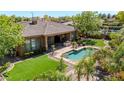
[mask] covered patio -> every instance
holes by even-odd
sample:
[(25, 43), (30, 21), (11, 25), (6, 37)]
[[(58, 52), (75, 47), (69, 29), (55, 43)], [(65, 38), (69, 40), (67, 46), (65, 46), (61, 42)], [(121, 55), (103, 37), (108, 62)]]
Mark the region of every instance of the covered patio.
[[(65, 44), (66, 42), (70, 42), (71, 43), (71, 41), (73, 38), (72, 38), (72, 33), (70, 32), (71, 33), (57, 34), (57, 35), (47, 36), (45, 37), (45, 46), (46, 46), (46, 50), (48, 50), (49, 48), (51, 48), (52, 45), (55, 45), (56, 48), (60, 48), (66, 45)], [(47, 45), (48, 45), (48, 46)], [(47, 48), (48, 47), (48, 48)]]

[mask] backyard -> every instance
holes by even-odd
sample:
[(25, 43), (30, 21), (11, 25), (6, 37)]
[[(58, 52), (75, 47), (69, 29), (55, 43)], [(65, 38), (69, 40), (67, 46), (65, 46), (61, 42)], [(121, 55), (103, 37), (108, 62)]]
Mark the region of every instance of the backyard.
[[(40, 75), (45, 72), (52, 71), (52, 72), (56, 71), (59, 64), (60, 63), (56, 61), (49, 58), (48, 59), (48, 55), (43, 55), (41, 56), (36, 57), (28, 59), (27, 59), (19, 63), (15, 64), (14, 68), (8, 72), (4, 74), (4, 75), (6, 79), (6, 80), (11, 81), (28, 81), (32, 80), (36, 77)], [(87, 46), (87, 45), (100, 47), (104, 47), (105, 45), (105, 44), (104, 40), (98, 39), (89, 39), (85, 40), (81, 40), (80, 43), (83, 44)]]
[(5, 74), (7, 80), (15, 80), (13, 81), (20, 80), (20, 81), (27, 80), (31, 80), (36, 76), (42, 74), (44, 72), (46, 72), (50, 70), (53, 71), (55, 71), (59, 63), (57, 61), (50, 59), (49, 59), (47, 55), (43, 55), (38, 57), (25, 60), (22, 62), (15, 64), (14, 68), (10, 71)]
[[(124, 80), (123, 76), (124, 70), (124, 27), (121, 21), (117, 20), (116, 17), (111, 22), (110, 19), (111, 18), (99, 18), (99, 16), (96, 12), (86, 11), (76, 15), (71, 19), (73, 23), (72, 27), (68, 27), (66, 28), (70, 28), (65, 30), (66, 26), (62, 24), (61, 25), (60, 27), (60, 23), (51, 24), (52, 22), (47, 25), (52, 28), (47, 29), (50, 33), (46, 35), (46, 29), (44, 29), (44, 25), (42, 25), (39, 27), (41, 23), (37, 24), (36, 28), (32, 29), (32, 24), (28, 27), (29, 25), (25, 28), (29, 28), (31, 29), (26, 31), (32, 31), (31, 37), (32, 36), (29, 41), (29, 37), (28, 32), (27, 32), (27, 36), (26, 41), (22, 39), (25, 36), (19, 37), (18, 38), (16, 36), (20, 36), (21, 29), (21, 27), (19, 31), (16, 29), (12, 29), (14, 28), (18, 28), (18, 24), (17, 27), (15, 22), (7, 22), (12, 18), (2, 16), (1, 19), (4, 21), (0, 24), (4, 24), (8, 26), (2, 25), (3, 27), (1, 28), (5, 28), (5, 34), (1, 33), (2, 37), (0, 40), (5, 43), (0, 44), (2, 45), (2, 46), (0, 50), (0, 56), (2, 64), (0, 68), (0, 72), (2, 79), (0, 80), (4, 80), (4, 78), (9, 81), (28, 81), (39, 80), (58, 81), (67, 80), (88, 80), (86, 81), (93, 80), (99, 81), (102, 80), (107, 81), (120, 80)], [(35, 50), (37, 51), (38, 50), (40, 54), (42, 49), (43, 50), (42, 52), (47, 54), (36, 57), (34, 57), (21, 61), (17, 63), (10, 63), (9, 62), (8, 60), (8, 64), (4, 64), (3, 58), (7, 55), (8, 55), (14, 58), (16, 58), (23, 59), (20, 57), (31, 57)], [(44, 35), (43, 39), (39, 38), (42, 34), (43, 33), (39, 33), (38, 37), (36, 37), (35, 37), (37, 33), (36, 31), (41, 32), (41, 28), (42, 26), (43, 28)], [(16, 46), (17, 48), (19, 45), (24, 45), (24, 47), (21, 46), (17, 52)], [(56, 60), (52, 60), (56, 58), (60, 60), (60, 62), (57, 62)], [(11, 64), (13, 67), (13, 64), (14, 64), (14, 67), (8, 71), (8, 68), (11, 68)], [(11, 27), (10, 24), (5, 23), (12, 23), (11, 25), (15, 25), (15, 27)], [(54, 27), (55, 24), (56, 31), (55, 29), (54, 31), (56, 32), (52, 32)], [(66, 71), (64, 68), (65, 63), (67, 66)], [(53, 33), (56, 33), (54, 37), (53, 38)], [(25, 52), (24, 52), (23, 48), (26, 48)], [(10, 36), (11, 37), (6, 37), (6, 35)], [(104, 21), (101, 23), (101, 19)], [(12, 34), (8, 35), (8, 32)], [(59, 48), (58, 50), (57, 46), (58, 44)], [(17, 33), (18, 31), (18, 35), (14, 34)], [(51, 58), (47, 57), (49, 55)], [(5, 72), (7, 68), (7, 72), (3, 73)], [(36, 24), (39, 21), (37, 20)], [(124, 11), (122, 14), (124, 15)], [(69, 31), (73, 31), (73, 33), (71, 32)], [(10, 27), (10, 28), (6, 28), (7, 27)], [(124, 24), (124, 19), (123, 22)], [(14, 33), (13, 30), (15, 31)], [(63, 31), (65, 32), (60, 32)], [(50, 38), (47, 37), (49, 36)]]

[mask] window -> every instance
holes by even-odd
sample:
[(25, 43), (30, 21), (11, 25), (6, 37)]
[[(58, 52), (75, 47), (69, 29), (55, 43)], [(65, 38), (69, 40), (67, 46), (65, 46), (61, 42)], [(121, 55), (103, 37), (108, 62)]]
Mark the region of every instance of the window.
[(26, 40), (25, 48), (27, 52), (28, 52), (40, 49), (40, 40), (38, 39), (30, 39)]
[(40, 49), (40, 39), (37, 39), (36, 42), (36, 48), (37, 50)]
[(48, 45), (50, 45), (54, 44), (54, 37), (48, 37)]
[(36, 50), (36, 39), (31, 39), (31, 44), (32, 50)]
[(26, 50), (27, 51), (31, 51), (30, 42), (30, 40), (26, 40), (26, 46), (25, 44)]

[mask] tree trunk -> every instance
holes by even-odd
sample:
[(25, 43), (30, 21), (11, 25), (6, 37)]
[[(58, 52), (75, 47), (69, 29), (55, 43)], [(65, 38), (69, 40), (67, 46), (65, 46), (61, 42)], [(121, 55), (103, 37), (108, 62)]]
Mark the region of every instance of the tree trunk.
[(89, 81), (89, 77), (90, 76), (86, 75), (86, 80)]
[(78, 74), (78, 75), (77, 78), (78, 76), (78, 81), (80, 81), (80, 74)]

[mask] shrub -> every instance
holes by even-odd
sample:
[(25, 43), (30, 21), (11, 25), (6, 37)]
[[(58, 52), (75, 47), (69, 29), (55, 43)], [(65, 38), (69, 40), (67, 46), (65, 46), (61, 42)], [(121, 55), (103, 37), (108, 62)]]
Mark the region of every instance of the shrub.
[(37, 81), (42, 81), (40, 80), (45, 81), (68, 81), (72, 79), (68, 76), (67, 76), (63, 73), (58, 71), (52, 72), (54, 71), (47, 71), (49, 72), (45, 72), (40, 75), (39, 75), (33, 78), (35, 79), (32, 80)]
[(7, 69), (10, 64), (9, 62), (0, 67), (0, 73), (1, 73)]
[(73, 41), (75, 42), (72, 42), (72, 46), (73, 48), (77, 48), (77, 42)]
[(96, 42), (92, 40), (83, 40), (79, 42), (82, 44), (87, 45), (95, 45)]
[(23, 54), (25, 55), (23, 56), (27, 57), (31, 56), (35, 53), (33, 52), (27, 52)]
[(105, 45), (104, 41), (102, 40), (94, 40), (90, 39), (92, 40), (84, 40), (80, 41), (81, 44), (86, 45), (93, 45), (101, 47), (104, 47)]
[(65, 66), (63, 58), (61, 58), (60, 61), (59, 66), (58, 64), (57, 70), (61, 71), (59, 72), (64, 72)]

